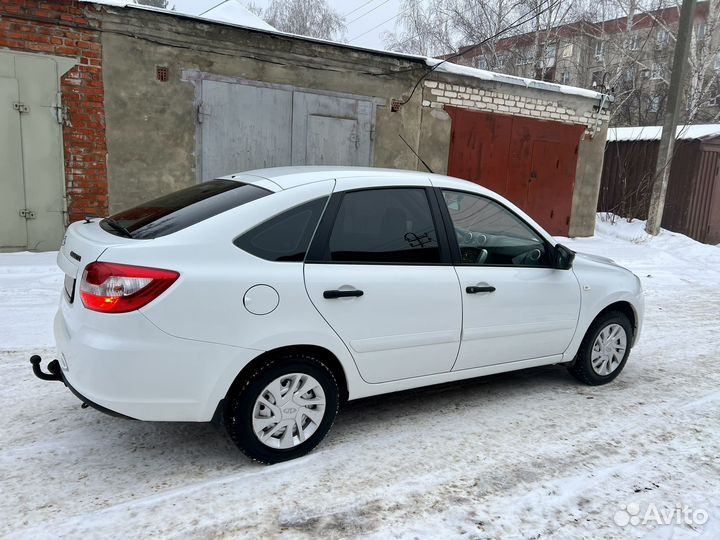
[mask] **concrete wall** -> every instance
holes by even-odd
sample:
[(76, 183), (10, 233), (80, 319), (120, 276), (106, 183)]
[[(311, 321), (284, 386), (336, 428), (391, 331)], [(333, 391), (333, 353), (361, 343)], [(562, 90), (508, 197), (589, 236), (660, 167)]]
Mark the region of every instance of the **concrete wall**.
[[(198, 21), (192, 18), (135, 9), (93, 6), (88, 8), (101, 23), (108, 153), (110, 209), (116, 211), (196, 182), (197, 150), (197, 88), (187, 73), (243, 79), (307, 89), (359, 95), (382, 99), (386, 105), (377, 107), (373, 166), (422, 170), (426, 169), (400, 139), (400, 134), (415, 148), (435, 172), (446, 173), (451, 129), (450, 117), (442, 110), (443, 104), (578, 123), (589, 126), (580, 151), (571, 233), (575, 235), (592, 235), (605, 136), (603, 128), (595, 134), (594, 100), (493, 81), (484, 81), (463, 75), (436, 75), (421, 85), (397, 112), (391, 112), (391, 100), (408, 98), (419, 76), (427, 72), (425, 64), (418, 61)], [(161, 83), (155, 79), (156, 66), (168, 67), (169, 80)]]

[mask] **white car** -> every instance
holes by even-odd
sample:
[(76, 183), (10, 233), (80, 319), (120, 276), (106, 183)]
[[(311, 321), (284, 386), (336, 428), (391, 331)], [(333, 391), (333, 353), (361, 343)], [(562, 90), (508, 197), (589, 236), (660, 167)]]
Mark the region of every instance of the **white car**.
[(330, 429), (341, 401), (541, 365), (565, 364), (580, 381), (593, 385), (608, 383), (620, 373), (641, 330), (643, 297), (639, 278), (610, 260), (577, 254), (561, 245), (511, 202), (476, 184), (439, 175), (367, 168), (292, 167), (249, 171), (192, 186), (105, 219), (91, 218), (70, 225), (57, 261), (65, 276), (65, 291), (54, 325), (59, 357), (42, 372), (38, 355), (31, 359), (35, 373), (43, 379), (61, 380), (84, 402), (106, 412), (147, 421), (222, 421), (241, 451), (260, 462), (271, 463), (295, 458), (313, 449)]

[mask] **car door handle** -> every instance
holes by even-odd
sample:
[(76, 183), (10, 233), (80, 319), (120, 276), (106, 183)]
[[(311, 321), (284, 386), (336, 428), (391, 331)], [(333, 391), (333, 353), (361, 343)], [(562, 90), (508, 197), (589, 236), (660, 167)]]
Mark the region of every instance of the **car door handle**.
[(363, 296), (364, 292), (361, 290), (327, 290), (323, 292), (323, 297), (327, 299), (331, 299), (349, 297), (358, 297)]
[(468, 294), (472, 294), (488, 292), (493, 292), (497, 289), (493, 286), (487, 285), (483, 286), (470, 286), (466, 287), (466, 291)]

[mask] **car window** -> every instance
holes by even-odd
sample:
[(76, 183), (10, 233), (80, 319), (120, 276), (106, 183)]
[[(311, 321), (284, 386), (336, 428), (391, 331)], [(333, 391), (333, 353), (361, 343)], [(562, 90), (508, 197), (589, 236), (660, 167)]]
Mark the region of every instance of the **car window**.
[(480, 265), (549, 266), (549, 255), (545, 241), (523, 221), (508, 209), (491, 199), (462, 192), (443, 190), (443, 196), (453, 223), (456, 237), (460, 250), (462, 264)]
[(257, 186), (231, 180), (217, 179), (192, 186), (146, 202), (131, 209), (120, 212), (100, 222), (101, 227), (112, 234), (140, 239), (152, 239), (170, 234), (226, 211), (273, 193), (268, 190)]
[(329, 239), (326, 259), (336, 262), (354, 262), (394, 264), (422, 263), (438, 263), (440, 258), (438, 241), (426, 192), (423, 188), (383, 188), (344, 193)]
[(236, 246), (258, 257), (271, 261), (284, 262), (303, 261), (317, 224), (321, 216), (328, 198), (324, 197), (300, 205), (284, 212), (255, 227), (237, 238), (234, 242)]

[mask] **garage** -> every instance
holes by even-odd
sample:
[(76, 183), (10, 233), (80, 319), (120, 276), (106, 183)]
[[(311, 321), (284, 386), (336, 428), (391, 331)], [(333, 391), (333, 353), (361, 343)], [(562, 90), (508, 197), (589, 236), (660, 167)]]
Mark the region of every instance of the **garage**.
[(452, 119), (450, 151), (447, 174), (475, 182), (504, 196), (528, 213), (551, 234), (567, 236), (569, 231), (579, 143), (585, 128), (581, 125), (476, 111), (452, 107), (444, 107)]
[(372, 98), (329, 92), (310, 91), (285, 85), (271, 85), (253, 81), (202, 79), (199, 85), (201, 95), (198, 118), (200, 126), (200, 180), (208, 180), (235, 171), (290, 165), (342, 165), (369, 166), (373, 164), (372, 143), (375, 122), (375, 110), (378, 100)]

